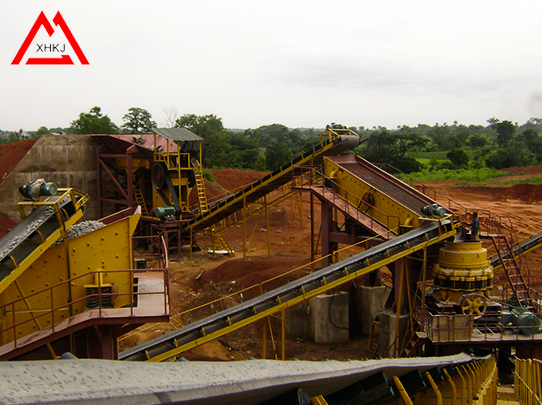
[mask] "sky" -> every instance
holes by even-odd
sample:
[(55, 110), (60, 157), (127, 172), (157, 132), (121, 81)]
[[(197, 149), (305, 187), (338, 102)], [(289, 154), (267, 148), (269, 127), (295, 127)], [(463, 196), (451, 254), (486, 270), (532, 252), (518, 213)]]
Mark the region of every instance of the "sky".
[[(25, 0), (0, 2), (0, 130), (35, 130), (40, 127), (68, 127), (80, 114), (98, 105), (118, 126), (131, 106), (149, 110), (158, 126), (167, 126), (171, 118), (189, 114), (219, 116), (226, 128), (252, 128), (277, 123), (292, 127), (322, 127), (333, 122), (358, 127), (449, 124), (484, 125), (493, 117), (523, 124), (530, 118), (542, 118), (542, 1), (453, 1), (421, 0), (285, 1), (240, 0), (68, 1)], [(54, 29), (51, 36), (41, 27), (18, 64), (11, 64), (42, 11)], [(89, 63), (83, 64), (61, 28), (52, 21), (59, 12)], [(27, 65), (29, 58), (56, 58), (69, 54), (74, 65)], [(44, 50), (44, 45), (55, 45), (60, 49)]]

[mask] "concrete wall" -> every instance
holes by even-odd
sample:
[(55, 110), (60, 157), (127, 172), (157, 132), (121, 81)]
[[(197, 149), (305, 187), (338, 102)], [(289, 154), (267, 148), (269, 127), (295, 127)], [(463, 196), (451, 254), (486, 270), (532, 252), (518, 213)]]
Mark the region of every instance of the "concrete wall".
[(361, 333), (364, 335), (369, 335), (372, 323), (378, 314), (382, 311), (385, 304), (391, 291), (390, 287), (382, 286), (373, 287), (365, 286), (361, 286), (355, 290), (355, 308), (356, 324), (361, 326)]
[(4, 180), (0, 185), (0, 213), (17, 222), (20, 220), (16, 204), (23, 199), (18, 192), (19, 187), (27, 182), (40, 178), (57, 183), (58, 188), (74, 188), (89, 195), (90, 199), (85, 211), (84, 220), (98, 219), (98, 206), (97, 201), (98, 193), (97, 186), (96, 149), (100, 144), (90, 136), (82, 135), (63, 135), (59, 136), (47, 135), (40, 138), (16, 167)]
[(349, 338), (349, 295), (345, 292), (337, 292), (331, 295), (320, 295), (296, 306), (288, 309), (287, 314), (287, 331), (289, 336), (298, 338), (311, 340), (315, 342), (325, 344), (346, 342)]

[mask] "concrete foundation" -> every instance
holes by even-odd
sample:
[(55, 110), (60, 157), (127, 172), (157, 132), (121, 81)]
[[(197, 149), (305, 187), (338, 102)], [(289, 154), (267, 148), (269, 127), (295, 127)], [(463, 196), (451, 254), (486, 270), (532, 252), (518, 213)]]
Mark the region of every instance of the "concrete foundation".
[(391, 291), (391, 289), (385, 286), (372, 287), (362, 286), (356, 289), (355, 300), (355, 312), (356, 324), (361, 327), (357, 329), (364, 335), (369, 335), (372, 322), (382, 310)]
[(19, 163), (12, 172), (8, 174), (0, 185), (0, 194), (2, 198), (0, 202), (0, 213), (16, 222), (20, 221), (16, 203), (23, 200), (17, 189), (28, 182), (41, 178), (51, 182), (55, 182), (59, 188), (73, 188), (90, 195), (90, 200), (85, 209), (84, 220), (98, 219), (98, 207), (97, 172), (96, 168), (97, 164), (96, 149), (100, 144), (92, 136), (82, 135), (64, 135), (58, 136), (46, 135), (41, 137)]
[(402, 345), (404, 336), (401, 336), (400, 332), (404, 327), (408, 321), (409, 317), (408, 315), (401, 315), (399, 321), (399, 338), (397, 342), (394, 342), (396, 336), (397, 326), (397, 314), (389, 311), (384, 311), (379, 314), (379, 355), (382, 357), (393, 357), (395, 352), (395, 345), (398, 344), (398, 351)]
[(340, 343), (349, 340), (349, 316), (348, 309), (349, 307), (348, 294), (343, 292), (339, 292), (331, 295), (321, 295), (314, 298), (309, 301), (310, 311), (309, 320), (310, 330), (314, 335), (314, 342), (326, 344), (331, 343)]
[(324, 344), (346, 342), (349, 338), (349, 308), (348, 293), (344, 292), (336, 292), (335, 294), (329, 295), (321, 295), (312, 299), (307, 302), (288, 309), (287, 316), (287, 333), (291, 337), (314, 341), (314, 342)]

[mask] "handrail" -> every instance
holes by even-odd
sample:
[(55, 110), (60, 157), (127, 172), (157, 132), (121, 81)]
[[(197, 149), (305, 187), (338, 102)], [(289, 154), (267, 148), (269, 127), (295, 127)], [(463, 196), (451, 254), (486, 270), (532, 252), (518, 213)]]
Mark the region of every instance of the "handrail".
[(514, 389), (516, 394), (521, 404), (542, 405), (542, 388), (541, 384), (542, 366), (542, 361), (537, 359), (520, 359), (516, 357), (515, 361), (514, 382), (515, 380)]
[(313, 264), (316, 264), (327, 258), (331, 258), (338, 253), (346, 252), (351, 249), (365, 245), (365, 249), (369, 247), (369, 242), (380, 237), (380, 234), (365, 240), (338, 250), (330, 254), (321, 257), (313, 261), (258, 283), (235, 292), (186, 310), (176, 315), (172, 316), (172, 320), (176, 321), (183, 325), (182, 318), (196, 311), (207, 307), (211, 308), (218, 303), (222, 311), (227, 307), (223, 304), (230, 299), (239, 296), (243, 299), (247, 299), (247, 297), (253, 297), (250, 293), (255, 291), (259, 294), (252, 295), (255, 297), (262, 294), (266, 291), (265, 287), (272, 282), (296, 273), (296, 278), (299, 279), (306, 275), (301, 273), (304, 269), (308, 273), (312, 267)]
[[(396, 215), (389, 215), (375, 207), (366, 203), (363, 198), (354, 193), (350, 192), (350, 191), (322, 173), (317, 170), (316, 169), (314, 179), (320, 183), (320, 185), (326, 188), (326, 190), (330, 191), (333, 197), (331, 203), (338, 207), (338, 206), (335, 202), (337, 200), (346, 204), (349, 204), (357, 208), (356, 220), (357, 218), (359, 221), (359, 212), (362, 212), (359, 207), (364, 203), (369, 206), (371, 210), (378, 212), (381, 216), (386, 218), (386, 223), (383, 224), (376, 220), (370, 215), (364, 213), (365, 216), (370, 218), (372, 222), (385, 226), (391, 233), (398, 234), (400, 227), (400, 217)], [(343, 197), (333, 190), (339, 189), (344, 191), (346, 197)], [(390, 219), (395, 219), (397, 223), (396, 226), (392, 226)], [(355, 205), (350, 201), (349, 197), (353, 198), (356, 203)], [(325, 183), (331, 184), (334, 187), (325, 187)], [(311, 186), (313, 176), (311, 172)], [(318, 180), (317, 177), (321, 177), (321, 180)]]
[[(57, 324), (60, 320), (55, 318), (55, 313), (62, 311), (69, 311), (71, 306), (80, 302), (86, 301), (90, 298), (98, 298), (98, 307), (89, 310), (98, 312), (98, 317), (102, 319), (104, 310), (114, 310), (119, 308), (104, 308), (102, 304), (105, 297), (111, 297), (112, 302), (118, 296), (130, 296), (130, 316), (134, 316), (134, 308), (138, 308), (134, 305), (134, 294), (140, 297), (144, 295), (164, 295), (164, 315), (169, 314), (168, 286), (167, 273), (167, 268), (161, 268), (159, 269), (145, 269), (144, 272), (162, 273), (164, 282), (164, 287), (163, 291), (151, 292), (140, 292), (134, 293), (132, 288), (126, 293), (110, 292), (112, 293), (103, 293), (101, 288), (97, 289), (98, 293), (88, 294), (81, 298), (55, 306), (55, 290), (62, 288), (64, 291), (72, 283), (77, 280), (82, 278), (97, 275), (98, 285), (100, 287), (102, 282), (100, 275), (110, 273), (130, 273), (130, 279), (134, 279), (134, 273), (140, 273), (143, 271), (138, 269), (114, 270), (102, 270), (90, 271), (84, 275), (80, 275), (58, 283), (40, 291), (31, 294), (0, 306), (0, 311), (7, 313), (12, 313), (12, 325), (0, 330), (0, 336), (10, 331), (13, 331), (13, 338), (12, 342), (15, 348), (19, 347), (17, 342), (29, 335), (18, 336), (18, 330), (23, 325), (36, 322), (39, 318), (50, 317), (50, 326), (52, 333), (55, 333)], [(43, 309), (30, 309), (24, 312), (31, 314), (30, 318), (19, 322), (16, 321), (16, 315), (21, 312), (16, 309), (17, 305), (31, 298), (42, 295), (49, 298), (51, 308)]]
[(423, 328), (429, 339), (435, 343), (440, 344), (452, 342), (473, 342), (477, 343), (488, 342), (492, 342), (504, 340), (509, 341), (538, 341), (542, 340), (542, 334), (540, 333), (540, 326), (532, 325), (514, 325), (510, 318), (510, 314), (506, 313), (487, 313), (475, 319), (475, 315), (469, 315), (457, 314), (453, 316), (449, 316), (449, 314), (432, 314), (427, 308), (416, 307), (413, 315)]

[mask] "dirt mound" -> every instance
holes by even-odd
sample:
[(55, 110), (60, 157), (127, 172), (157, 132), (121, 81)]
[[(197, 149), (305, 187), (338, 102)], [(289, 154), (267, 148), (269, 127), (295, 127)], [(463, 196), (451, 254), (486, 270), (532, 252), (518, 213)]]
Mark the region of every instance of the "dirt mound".
[(505, 201), (508, 199), (516, 199), (529, 204), (536, 203), (542, 201), (542, 185), (526, 184), (517, 184), (510, 187), (501, 187), (497, 186), (493, 187), (458, 187), (454, 188), (455, 191), (464, 194), (470, 194), (474, 193), (487, 196), (490, 200), (497, 201)]
[(266, 173), (257, 172), (253, 171), (232, 169), (212, 169), (208, 171), (210, 171), (216, 183), (217, 183), (222, 187), (230, 191), (235, 190), (254, 182), (254, 181), (258, 180), (266, 175)]
[[(194, 290), (200, 290), (206, 285), (213, 283), (227, 283), (232, 287), (232, 291), (237, 291), (263, 282), (277, 276), (281, 275), (290, 270), (303, 265), (307, 263), (307, 259), (303, 258), (280, 256), (275, 256), (269, 257), (264, 256), (260, 257), (252, 257), (245, 261), (243, 258), (237, 258), (226, 262), (211, 271), (206, 271), (199, 279), (195, 281), (193, 286)], [(293, 273), (279, 280), (266, 283), (265, 290), (271, 290), (286, 283), (286, 282), (297, 278), (297, 274)], [(302, 275), (306, 274), (305, 270)]]
[[(211, 202), (230, 193), (215, 182), (210, 182), (204, 179), (206, 195), (208, 202)], [(195, 205), (199, 204), (197, 191), (196, 187), (193, 187), (190, 194), (189, 199), (189, 204), (191, 207)]]
[(0, 145), (0, 183), (4, 180), (6, 176), (10, 173), (32, 147), (35, 144), (36, 140), (23, 140), (25, 141), (7, 143), (7, 144)]
[(506, 172), (512, 175), (516, 175), (531, 174), (531, 175), (538, 174), (542, 174), (542, 166), (538, 165), (539, 166), (528, 165), (530, 166), (522, 167), (515, 167), (504, 169), (501, 171)]

